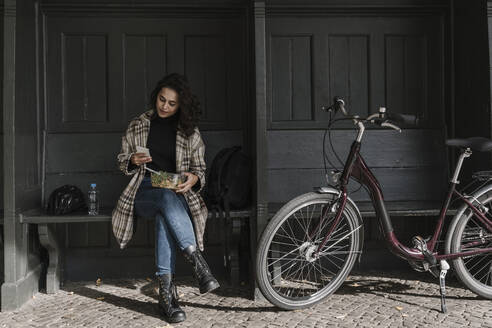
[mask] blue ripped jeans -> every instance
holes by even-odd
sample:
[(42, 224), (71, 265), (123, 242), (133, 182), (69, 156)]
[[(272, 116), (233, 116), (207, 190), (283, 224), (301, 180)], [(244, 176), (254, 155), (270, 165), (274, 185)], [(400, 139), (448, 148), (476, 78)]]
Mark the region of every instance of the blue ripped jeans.
[(141, 217), (155, 217), (155, 255), (157, 271), (156, 275), (175, 273), (176, 245), (182, 250), (192, 245), (196, 247), (196, 243), (193, 226), (191, 220), (191, 214), (187, 202), (182, 194), (178, 194), (169, 189), (152, 187), (150, 177), (145, 176), (137, 192), (134, 205), (136, 214)]

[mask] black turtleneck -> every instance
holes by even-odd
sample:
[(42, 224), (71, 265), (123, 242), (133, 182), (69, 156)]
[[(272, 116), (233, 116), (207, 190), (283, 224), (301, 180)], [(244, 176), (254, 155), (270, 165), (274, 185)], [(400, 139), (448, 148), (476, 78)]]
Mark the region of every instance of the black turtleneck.
[(148, 147), (153, 161), (147, 164), (148, 167), (154, 170), (161, 170), (167, 172), (176, 172), (176, 134), (179, 116), (175, 114), (170, 117), (162, 118), (156, 114), (151, 120), (149, 135), (147, 141), (147, 149)]

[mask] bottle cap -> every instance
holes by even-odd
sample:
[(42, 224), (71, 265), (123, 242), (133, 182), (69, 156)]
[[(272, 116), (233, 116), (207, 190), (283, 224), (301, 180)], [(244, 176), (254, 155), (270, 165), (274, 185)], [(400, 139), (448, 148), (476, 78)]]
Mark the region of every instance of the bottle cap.
[(91, 186), (93, 188), (97, 187), (96, 186), (96, 184), (95, 183), (91, 183), (90, 187)]

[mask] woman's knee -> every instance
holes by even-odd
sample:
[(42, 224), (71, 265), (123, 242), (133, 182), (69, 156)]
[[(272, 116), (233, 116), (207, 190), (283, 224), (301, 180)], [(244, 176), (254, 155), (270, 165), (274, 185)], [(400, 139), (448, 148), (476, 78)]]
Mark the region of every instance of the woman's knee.
[(159, 205), (161, 212), (165, 215), (176, 215), (182, 213), (187, 215), (186, 209), (181, 202), (178, 194), (171, 190), (166, 190), (161, 194), (161, 199)]
[(169, 189), (163, 189), (162, 192), (161, 196), (161, 200), (163, 204), (168, 205), (177, 204), (179, 201), (178, 195), (173, 191)]

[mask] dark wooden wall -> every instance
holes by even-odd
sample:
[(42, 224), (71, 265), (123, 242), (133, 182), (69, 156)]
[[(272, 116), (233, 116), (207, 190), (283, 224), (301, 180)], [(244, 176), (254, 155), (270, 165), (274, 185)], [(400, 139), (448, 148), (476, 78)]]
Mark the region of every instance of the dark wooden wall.
[[(472, 1), (454, 0), (454, 52), (455, 56), (454, 61), (455, 72), (454, 83), (455, 97), (454, 128), (456, 137), (469, 137), (476, 136), (491, 137), (490, 80), (490, 65), (489, 36), (487, 32), (491, 30), (490, 25), (491, 19), (487, 17), (487, 0)], [(490, 169), (491, 159), (490, 154), (482, 154), (476, 151), (469, 160), (465, 162), (465, 174), (467, 175), (476, 170)]]
[(39, 243), (35, 231), (36, 227), (23, 225), (18, 222), (18, 214), (29, 209), (39, 207), (41, 203), (42, 168), (41, 163), (41, 128), (40, 113), (39, 74), (37, 26), (37, 5), (33, 0), (4, 0), (4, 60), (3, 117), (4, 149), (4, 211), (5, 253), (5, 282), (2, 286), (2, 310), (16, 309), (38, 291), (38, 283), (41, 270)]
[[(318, 185), (325, 184), (321, 158), (322, 134), (328, 116), (318, 109), (336, 95), (345, 97), (351, 112), (366, 115), (385, 105), (389, 111), (424, 115), (431, 123), (430, 128), (409, 130), (400, 135), (392, 131), (372, 131), (363, 149), (389, 200), (439, 199), (441, 184), (421, 183), (435, 176), (442, 184), (448, 173), (441, 168), (445, 154), (439, 150), (437, 160), (431, 155), (439, 149), (449, 95), (445, 81), (448, 73), (446, 46), (448, 5), (441, 2), (401, 1), (391, 4), (378, 1), (323, 2), (269, 1), (266, 6), (267, 144), (268, 202), (283, 202)], [(208, 165), (221, 147), (240, 143), (251, 151), (250, 124), (249, 77), (252, 65), (249, 55), (249, 3), (217, 1), (208, 7), (191, 1), (179, 6), (153, 1), (146, 7), (120, 1), (101, 4), (94, 2), (81, 3), (46, 0), (41, 2), (45, 92), (44, 120), (45, 124), (44, 199), (58, 186), (68, 183), (77, 185), (85, 192), (90, 183), (97, 182), (104, 207), (112, 207), (128, 180), (117, 171), (115, 158), (120, 146), (120, 139), (128, 121), (146, 108), (148, 94), (156, 80), (165, 74), (174, 71), (186, 73), (205, 107), (201, 127), (207, 147), (206, 158)], [(153, 237), (153, 222), (140, 224), (129, 251), (120, 251), (115, 244), (109, 224), (83, 224), (60, 226), (60, 234), (68, 248), (65, 265), (67, 278), (80, 278), (93, 268), (115, 275), (151, 264)], [(335, 145), (343, 159), (353, 135), (349, 125), (342, 124), (334, 134)], [(123, 261), (129, 256), (142, 259), (142, 265), (117, 268), (108, 260), (101, 266), (100, 257)], [(367, 195), (360, 191), (354, 198), (367, 200)]]
[[(0, 33), (0, 216), (3, 224), (3, 209), (4, 182), (3, 161), (3, 151), (4, 147), (3, 140), (4, 142), (3, 133), (3, 69), (3, 33)], [(4, 229), (1, 223), (0, 228), (0, 284), (2, 284), (4, 280), (4, 245), (1, 241), (3, 241), (3, 233)], [(3, 0), (0, 0), (0, 25), (2, 32), (4, 29), (4, 18), (3, 20), (4, 12), (3, 7), (4, 5)], [(0, 300), (1, 298), (1, 289), (0, 291)]]
[[(361, 151), (382, 185), (387, 200), (440, 200), (447, 173), (442, 167), (446, 160), (442, 145), (450, 95), (445, 81), (449, 76), (448, 55), (448, 7), (445, 3), (408, 1), (384, 5), (377, 1), (362, 4), (356, 1), (323, 3), (312, 1), (303, 5), (294, 1), (270, 1), (267, 10), (267, 51), (268, 161), (269, 201), (284, 202), (299, 194), (312, 190), (313, 186), (325, 185), (322, 151), (323, 132), (327, 125), (328, 115), (320, 107), (331, 103), (334, 96), (342, 96), (346, 101), (349, 112), (363, 116), (376, 112), (381, 105), (390, 112), (414, 114), (425, 117), (429, 123), (425, 128), (407, 129), (400, 135), (392, 130), (368, 130)], [(351, 122), (343, 122), (336, 125), (333, 139), (337, 153), (344, 160), (355, 135)], [(368, 200), (368, 196), (362, 191), (353, 198)]]
[[(173, 6), (162, 2), (141, 6), (120, 1), (116, 7), (107, 8), (108, 4), (44, 1), (40, 4), (43, 15), (43, 52), (46, 62), (45, 143), (45, 201), (51, 191), (64, 184), (74, 184), (86, 192), (90, 183), (97, 183), (103, 207), (112, 208), (129, 179), (117, 170), (116, 157), (121, 147), (121, 138), (130, 120), (148, 109), (148, 97), (156, 82), (167, 73), (176, 72), (185, 73), (201, 102), (203, 113), (200, 127), (206, 146), (206, 161), (209, 166), (215, 154), (223, 147), (242, 145), (250, 153), (249, 124), (251, 114), (247, 112), (251, 102), (248, 98), (248, 5), (233, 2), (202, 5), (191, 2)], [(75, 224), (60, 226), (60, 234), (68, 248), (66, 255), (66, 275), (69, 280), (84, 277), (93, 269), (106, 275), (144, 274), (140, 270), (148, 270), (153, 261), (153, 222), (140, 222), (128, 250), (120, 251), (113, 238), (110, 224)], [(132, 256), (140, 265), (115, 266), (111, 260), (126, 262)]]

